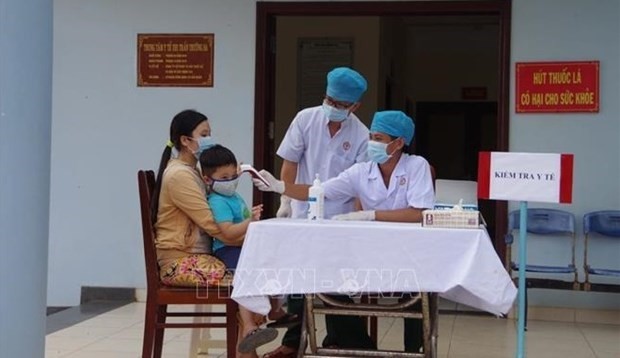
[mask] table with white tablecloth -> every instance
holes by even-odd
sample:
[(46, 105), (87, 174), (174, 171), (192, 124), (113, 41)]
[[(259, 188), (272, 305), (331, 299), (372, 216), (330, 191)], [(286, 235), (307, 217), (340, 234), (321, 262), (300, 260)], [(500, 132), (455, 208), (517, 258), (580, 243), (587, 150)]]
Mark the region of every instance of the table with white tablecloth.
[(485, 229), (459, 229), (425, 228), (418, 224), (400, 223), (320, 220), (312, 221), (300, 219), (270, 219), (251, 223), (248, 229), (234, 278), (232, 298), (240, 304), (257, 313), (267, 314), (270, 308), (268, 296), (292, 294), (344, 293), (435, 292), (447, 299), (495, 314), (508, 313), (517, 294), (517, 290), (498, 257)]

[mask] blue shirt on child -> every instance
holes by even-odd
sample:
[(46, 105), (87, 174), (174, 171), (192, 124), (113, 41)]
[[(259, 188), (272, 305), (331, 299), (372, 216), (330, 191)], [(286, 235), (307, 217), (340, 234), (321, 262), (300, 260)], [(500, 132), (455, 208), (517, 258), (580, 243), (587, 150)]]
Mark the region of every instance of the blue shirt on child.
[[(236, 224), (241, 222), (246, 219), (251, 217), (251, 214), (243, 198), (237, 193), (231, 196), (226, 196), (213, 192), (208, 194), (207, 199), (212, 211), (216, 223), (229, 222)], [(213, 252), (227, 245), (219, 240), (214, 238), (213, 243)]]

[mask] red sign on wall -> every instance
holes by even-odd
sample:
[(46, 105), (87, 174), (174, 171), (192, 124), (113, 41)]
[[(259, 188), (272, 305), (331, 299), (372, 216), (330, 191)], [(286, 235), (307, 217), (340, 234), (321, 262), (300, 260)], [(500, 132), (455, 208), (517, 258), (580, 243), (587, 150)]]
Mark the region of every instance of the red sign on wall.
[(515, 96), (517, 113), (538, 113), (545, 112), (549, 113), (568, 112), (599, 112), (599, 61), (588, 61), (586, 62), (540, 62), (516, 63), (516, 91)]

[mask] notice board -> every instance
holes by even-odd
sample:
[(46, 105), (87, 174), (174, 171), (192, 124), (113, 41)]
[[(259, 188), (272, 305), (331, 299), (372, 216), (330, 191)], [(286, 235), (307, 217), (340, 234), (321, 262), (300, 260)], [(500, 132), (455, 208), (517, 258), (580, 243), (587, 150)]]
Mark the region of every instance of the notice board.
[(316, 106), (321, 104), (326, 91), (326, 77), (328, 72), (335, 67), (353, 67), (354, 42), (354, 38), (299, 38), (297, 56), (298, 59), (297, 90), (298, 97), (297, 106), (299, 110), (304, 108)]
[(214, 34), (138, 34), (137, 45), (137, 86), (142, 87), (213, 87), (214, 47)]

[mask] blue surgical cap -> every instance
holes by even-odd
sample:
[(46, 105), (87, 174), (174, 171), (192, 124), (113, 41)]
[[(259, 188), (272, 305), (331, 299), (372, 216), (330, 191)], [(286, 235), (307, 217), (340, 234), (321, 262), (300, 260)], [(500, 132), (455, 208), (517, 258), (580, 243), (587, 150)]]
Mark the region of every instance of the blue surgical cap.
[(343, 67), (338, 67), (330, 71), (327, 75), (327, 84), (326, 95), (337, 101), (348, 102), (358, 102), (367, 89), (367, 81), (361, 74), (349, 68)]
[(410, 144), (414, 135), (415, 126), (412, 118), (411, 118), (401, 111), (381, 111), (375, 113), (371, 126), (370, 132), (379, 132), (395, 137), (400, 137), (404, 138), (406, 145)]

